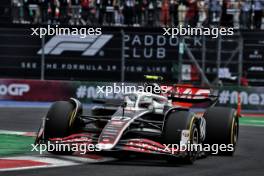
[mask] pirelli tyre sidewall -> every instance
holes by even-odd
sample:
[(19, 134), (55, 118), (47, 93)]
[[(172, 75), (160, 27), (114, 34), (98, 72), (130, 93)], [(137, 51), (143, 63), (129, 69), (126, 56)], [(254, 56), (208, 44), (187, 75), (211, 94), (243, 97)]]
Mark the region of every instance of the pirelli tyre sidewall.
[(204, 116), (206, 120), (206, 137), (204, 143), (212, 145), (215, 144), (221, 145), (222, 144), (228, 145), (232, 145), (234, 150), (230, 151), (219, 151), (218, 155), (226, 155), (230, 156), (233, 155), (236, 149), (238, 139), (239, 129), (239, 121), (238, 116), (236, 110), (232, 108), (220, 107), (214, 107), (207, 109), (207, 110), (204, 115)]
[[(173, 111), (168, 114), (164, 123), (163, 132), (163, 142), (166, 144), (176, 144), (180, 145), (181, 138), (181, 134), (182, 130), (184, 130), (189, 129), (190, 135), (189, 139), (191, 144), (195, 142), (195, 143), (199, 143), (200, 141), (199, 140), (200, 134), (197, 123), (197, 120), (194, 113), (187, 111), (180, 111), (177, 110)], [(199, 151), (186, 151), (187, 153), (186, 157), (182, 158), (170, 157), (168, 159), (169, 162), (180, 162), (186, 164), (191, 164), (196, 160), (197, 152)]]
[[(61, 138), (70, 135), (73, 129), (73, 123), (76, 117), (76, 114), (74, 104), (70, 102), (66, 101), (57, 101), (52, 105), (47, 114), (45, 124), (44, 132), (44, 136), (45, 140), (48, 140), (52, 138)], [(49, 153), (58, 154), (70, 154), (73, 152), (69, 151), (53, 151)]]

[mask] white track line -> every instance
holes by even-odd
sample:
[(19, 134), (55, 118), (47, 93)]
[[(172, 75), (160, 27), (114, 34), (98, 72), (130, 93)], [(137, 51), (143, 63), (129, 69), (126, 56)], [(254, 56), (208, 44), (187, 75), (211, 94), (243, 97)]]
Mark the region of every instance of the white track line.
[(0, 134), (12, 135), (27, 136), (36, 136), (36, 133), (34, 132), (28, 132), (14, 131), (4, 130), (0, 130)]

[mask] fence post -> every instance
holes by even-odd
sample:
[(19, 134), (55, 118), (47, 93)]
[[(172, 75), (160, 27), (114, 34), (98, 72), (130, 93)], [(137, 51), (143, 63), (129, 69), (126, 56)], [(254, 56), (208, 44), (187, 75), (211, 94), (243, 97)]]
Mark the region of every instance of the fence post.
[(240, 86), (240, 81), (242, 76), (243, 68), (243, 49), (244, 41), (242, 36), (240, 36), (239, 45), (239, 56), (238, 60), (239, 58), (238, 69), (238, 86)]
[[(205, 73), (205, 68), (206, 54), (206, 39), (204, 35), (202, 37), (203, 42), (202, 40), (202, 69)], [(204, 79), (203, 78), (201, 83), (202, 83), (203, 86), (205, 83)]]
[(45, 80), (45, 48), (44, 50), (45, 42), (45, 34), (41, 39), (41, 80)]
[(185, 42), (183, 37), (181, 35), (180, 37), (179, 48), (178, 52), (179, 51), (178, 67), (178, 84), (182, 83), (182, 68), (183, 56), (185, 48)]
[(218, 38), (217, 51), (217, 80), (216, 85), (220, 84), (219, 83), (220, 78), (219, 77), (219, 73), (221, 65), (221, 59), (222, 45), (222, 38), (220, 34)]
[(124, 82), (125, 80), (125, 46), (124, 35), (124, 31), (122, 28), (121, 33), (122, 42), (121, 40), (122, 44), (122, 46), (121, 51), (122, 49), (121, 56), (121, 82)]

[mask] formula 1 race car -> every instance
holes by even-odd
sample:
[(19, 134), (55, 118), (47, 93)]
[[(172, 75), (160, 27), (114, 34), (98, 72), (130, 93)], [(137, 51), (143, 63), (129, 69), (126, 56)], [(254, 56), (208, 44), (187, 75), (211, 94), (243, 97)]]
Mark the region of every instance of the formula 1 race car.
[[(44, 119), (36, 139), (36, 144), (46, 144), (47, 142), (59, 144), (94, 144), (98, 150), (92, 152), (114, 155), (115, 152), (139, 154), (157, 154), (151, 156), (164, 156), (168, 161), (173, 162), (181, 160), (187, 163), (193, 163), (198, 156), (207, 156), (209, 152), (204, 152), (200, 150), (191, 150), (188, 148), (181, 148), (177, 146), (194, 144), (209, 145), (221, 144), (233, 146), (231, 150), (222, 151), (217, 154), (224, 155), (232, 155), (235, 151), (238, 135), (239, 128), (237, 111), (231, 108), (215, 107), (218, 97), (214, 90), (201, 88), (189, 87), (173, 85), (174, 86), (160, 86), (161, 90), (167, 91), (159, 94), (147, 92), (136, 92), (125, 94), (123, 99), (118, 102), (104, 100), (92, 108), (91, 112), (86, 115), (82, 114), (82, 104), (77, 100), (72, 98), (68, 101), (60, 101), (56, 102), (52, 105)], [(193, 107), (198, 104), (202, 104), (208, 106), (201, 112), (197, 113), (193, 111)], [(70, 149), (66, 151), (48, 151), (54, 154), (71, 154), (74, 152)]]

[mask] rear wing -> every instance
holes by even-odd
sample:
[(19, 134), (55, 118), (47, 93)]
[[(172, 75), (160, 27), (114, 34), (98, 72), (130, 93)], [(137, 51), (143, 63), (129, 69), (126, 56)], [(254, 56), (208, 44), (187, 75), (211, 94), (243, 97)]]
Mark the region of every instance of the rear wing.
[(211, 106), (215, 104), (217, 102), (218, 98), (218, 91), (213, 89), (208, 88), (192, 87), (194, 86), (184, 85), (161, 85), (162, 94), (172, 101), (173, 104), (177, 105), (177, 103), (182, 106), (185, 105), (189, 107), (192, 107), (198, 104), (202, 104), (202, 106)]

